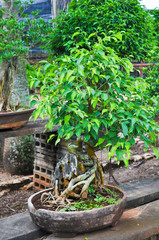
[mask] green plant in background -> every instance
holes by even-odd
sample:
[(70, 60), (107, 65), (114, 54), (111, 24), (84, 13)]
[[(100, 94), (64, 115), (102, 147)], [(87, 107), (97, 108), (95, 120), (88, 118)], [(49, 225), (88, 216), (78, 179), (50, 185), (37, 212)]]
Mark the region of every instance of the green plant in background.
[[(11, 174), (28, 175), (33, 173), (34, 153), (34, 138), (31, 134), (31, 136), (27, 135), (29, 136), (17, 137), (16, 138), (16, 139), (13, 137), (10, 138), (9, 141), (6, 146), (7, 151), (5, 151), (4, 162), (4, 166)], [(9, 146), (9, 150), (7, 147), (7, 146)]]
[[(25, 10), (33, 1), (27, 2), (26, 1), (22, 2), (18, 0), (14, 0), (10, 1), (2, 1), (2, 7), (0, 10), (0, 110), (5, 110), (9, 109), (9, 102), (14, 94), (19, 94), (23, 104), (26, 101), (23, 98), (29, 95), (29, 92), (27, 83), (25, 63), (25, 59), (29, 49), (42, 45), (45, 40), (45, 38), (49, 31), (51, 26), (47, 23), (45, 23), (44, 19), (38, 17), (38, 12), (32, 12), (30, 17), (26, 13), (25, 15)], [(23, 86), (22, 92), (19, 88), (19, 84)]]
[(147, 93), (146, 100), (148, 97), (148, 102), (152, 102), (154, 106), (155, 116), (157, 117), (159, 113), (159, 103), (158, 105), (159, 99), (159, 62), (158, 64), (159, 56), (158, 48), (159, 47), (155, 48), (154, 56), (155, 55), (150, 64), (149, 67), (144, 69), (145, 79), (145, 80), (147, 83)]
[[(109, 45), (113, 38), (118, 43), (121, 41), (113, 36), (106, 36), (103, 32), (103, 38), (99, 37), (96, 33), (92, 34), (87, 38), (85, 33), (81, 34), (87, 48), (79, 48), (78, 43), (75, 49), (71, 49), (71, 54), (55, 58), (52, 62), (43, 61), (44, 66), (40, 66), (38, 72), (40, 72), (39, 79), (34, 77), (30, 83), (30, 87), (40, 86), (41, 99), (37, 102), (32, 95), (32, 106), (38, 102), (38, 107), (34, 114), (35, 120), (39, 115), (43, 118), (50, 116), (49, 123), (45, 126), (51, 130), (56, 123), (59, 127), (56, 145), (63, 137), (66, 141), (75, 135), (77, 139), (82, 138), (84, 142), (88, 143), (93, 147), (97, 147), (108, 149), (108, 159), (115, 155), (118, 162), (122, 159), (128, 168), (129, 160), (131, 154), (130, 147), (135, 144), (134, 138), (139, 136), (141, 140), (144, 140), (145, 148), (152, 145), (156, 140), (156, 135), (159, 130), (158, 125), (153, 121), (154, 115), (153, 103), (148, 103), (145, 99), (147, 84), (145, 80), (139, 78), (133, 79), (128, 76), (133, 69), (131, 62), (127, 59), (119, 57)], [(89, 45), (91, 38), (95, 38), (99, 40), (91, 45)], [(158, 154), (157, 149), (153, 148), (158, 158)], [(76, 37), (76, 32), (72, 37)], [(43, 74), (43, 79), (40, 75)]]
[[(145, 59), (149, 51), (153, 47), (154, 43), (153, 29), (154, 20), (150, 15), (140, 4), (138, 0), (78, 0), (72, 0), (66, 12), (62, 13), (56, 18), (53, 21), (54, 27), (50, 33), (48, 40), (48, 45), (50, 49), (50, 54), (54, 53), (56, 56), (64, 53), (69, 54), (71, 49), (75, 46), (82, 45), (82, 47), (87, 47), (83, 38), (80, 34), (76, 33), (76, 37), (72, 38), (72, 35), (79, 29), (85, 32), (89, 35), (93, 33), (98, 31), (101, 37), (103, 31), (106, 35), (111, 34), (112, 31), (117, 34), (122, 32), (123, 40), (117, 41), (112, 38), (108, 45), (112, 48), (122, 57), (127, 57), (138, 60)], [(97, 41), (96, 35), (93, 38), (89, 39), (90, 45), (91, 44)]]
[(159, 46), (159, 9), (153, 9), (155, 10), (150, 10), (150, 13), (154, 19), (154, 26), (155, 30), (154, 34), (157, 42), (157, 46)]

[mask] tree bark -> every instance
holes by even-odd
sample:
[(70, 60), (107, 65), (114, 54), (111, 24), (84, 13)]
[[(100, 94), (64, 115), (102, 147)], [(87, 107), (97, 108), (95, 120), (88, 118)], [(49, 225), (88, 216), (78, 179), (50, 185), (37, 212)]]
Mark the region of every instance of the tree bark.
[[(29, 94), (29, 90), (28, 85), (26, 73), (25, 60), (24, 56), (16, 56), (9, 59), (3, 59), (0, 68), (0, 111), (3, 110), (8, 110), (10, 103), (12, 104), (10, 105), (16, 105), (18, 100), (20, 99), (20, 105), (29, 105), (29, 101), (30, 100), (26, 99)], [(14, 12), (17, 12), (17, 9), (13, 7), (14, 0), (7, 2), (3, 0), (0, 2), (2, 3), (2, 7), (5, 8), (5, 12), (3, 16), (4, 19), (9, 18), (10, 18), (10, 14)]]

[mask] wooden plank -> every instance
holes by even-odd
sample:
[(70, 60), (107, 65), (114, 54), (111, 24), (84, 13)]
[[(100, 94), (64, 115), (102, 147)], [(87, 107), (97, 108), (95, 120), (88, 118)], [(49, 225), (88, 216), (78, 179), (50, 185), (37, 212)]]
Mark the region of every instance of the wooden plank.
[[(30, 121), (22, 127), (17, 129), (0, 130), (0, 141), (4, 140), (4, 138), (14, 137), (18, 136), (31, 135), (37, 133), (41, 133), (45, 130), (45, 126), (47, 123), (49, 119), (50, 118), (47, 118), (43, 120), (42, 119), (38, 119), (35, 121)], [(59, 128), (59, 126), (54, 126), (52, 132), (56, 132)], [(46, 131), (47, 132), (51, 132), (48, 128)]]

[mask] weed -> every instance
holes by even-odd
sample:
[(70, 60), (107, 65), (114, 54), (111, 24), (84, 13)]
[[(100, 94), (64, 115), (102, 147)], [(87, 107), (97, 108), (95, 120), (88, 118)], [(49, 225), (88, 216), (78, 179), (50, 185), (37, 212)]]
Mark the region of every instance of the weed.
[(88, 189), (89, 194), (91, 194), (95, 193), (95, 190), (93, 185), (91, 184)]

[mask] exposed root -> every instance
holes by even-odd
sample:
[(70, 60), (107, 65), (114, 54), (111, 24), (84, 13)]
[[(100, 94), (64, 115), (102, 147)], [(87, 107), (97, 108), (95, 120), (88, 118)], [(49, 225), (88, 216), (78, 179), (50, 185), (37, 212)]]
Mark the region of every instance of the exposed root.
[[(92, 168), (85, 173), (74, 178), (70, 180), (68, 187), (63, 191), (59, 194), (58, 185), (58, 180), (56, 180), (55, 187), (54, 191), (52, 192), (47, 193), (43, 193), (41, 197), (41, 202), (44, 206), (48, 207), (59, 206), (61, 207), (62, 206), (64, 207), (71, 204), (71, 200), (67, 198), (70, 198), (68, 197), (78, 198), (78, 199), (83, 196), (85, 199), (87, 196), (88, 188), (90, 184), (95, 178), (95, 173), (97, 169), (97, 165), (95, 164)], [(78, 186), (79, 188), (82, 184), (83, 186), (79, 194), (74, 191)]]
[(71, 180), (69, 183), (68, 187), (64, 190), (61, 194), (62, 197), (66, 195), (69, 196), (71, 195), (69, 194), (73, 192), (73, 191), (77, 186), (84, 185), (82, 188), (81, 193), (79, 194), (75, 194), (76, 196), (74, 197), (80, 198), (83, 192), (84, 192), (89, 189), (88, 188), (90, 184), (93, 180), (95, 177), (95, 173), (97, 169), (97, 165), (95, 164), (92, 168), (85, 173), (78, 176), (72, 179)]
[(57, 164), (53, 181), (54, 187), (54, 193), (44, 193), (41, 198), (41, 201), (43, 205), (51, 207), (66, 206), (70, 204), (70, 198), (76, 199), (83, 198), (87, 198), (88, 193), (88, 189), (91, 183), (93, 184), (96, 189), (104, 184), (104, 180), (103, 171), (98, 159), (93, 150), (88, 143), (83, 142), (83, 139), (78, 139), (75, 144), (70, 144), (68, 148), (69, 153)]

